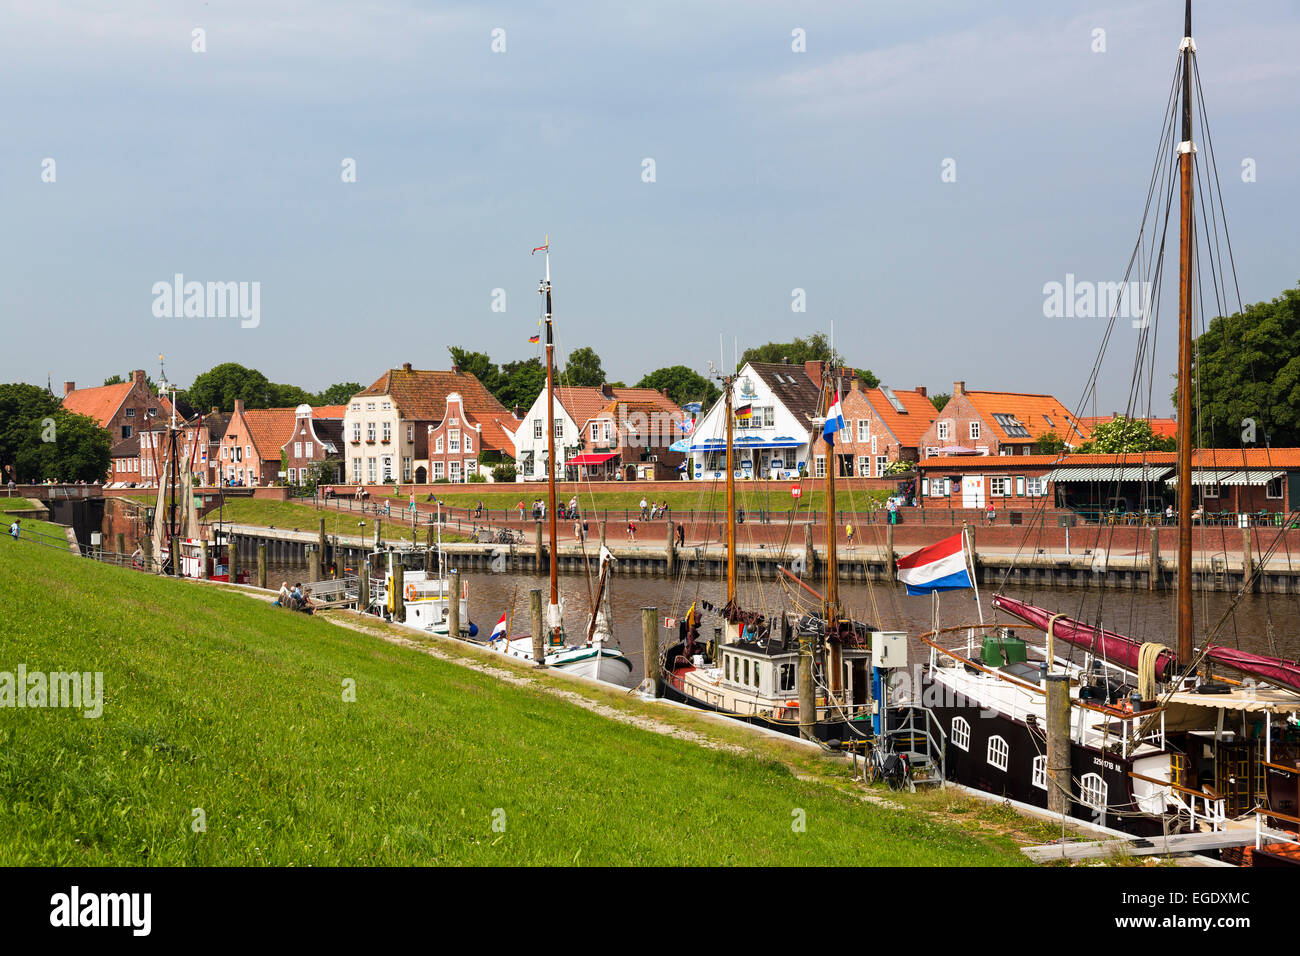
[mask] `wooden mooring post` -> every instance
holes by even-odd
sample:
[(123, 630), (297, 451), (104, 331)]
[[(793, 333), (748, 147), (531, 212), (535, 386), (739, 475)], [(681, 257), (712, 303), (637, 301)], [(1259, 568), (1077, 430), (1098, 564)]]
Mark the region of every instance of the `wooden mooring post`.
[(541, 521), (537, 521), (535, 529), (535, 567), (536, 573), (541, 573), (545, 568), (544, 562), (543, 539), (543, 525)]
[(1249, 592), (1256, 592), (1258, 582), (1252, 579), (1254, 572), (1254, 560), (1252, 534), (1250, 527), (1241, 527), (1243, 560), (1243, 587)]
[(532, 589), (529, 593), (531, 631), (533, 652), (535, 666), (540, 668), (545, 667), (545, 647), (543, 613), (543, 602), (541, 589)]
[(358, 580), (358, 600), (357, 609), (358, 613), (365, 613), (369, 605), (369, 571), (370, 563), (368, 555), (362, 554), (357, 570)]
[(208, 562), (209, 552), (207, 540), (200, 541), (200, 576), (202, 580), (210, 580), (210, 574)]
[[(231, 583), (237, 582), (238, 566), (238, 544), (237, 537), (232, 534), (227, 534), (228, 566), (229, 579)], [(147, 537), (141, 544), (148, 543), (151, 548), (151, 543)], [(148, 554), (146, 551), (146, 566), (148, 566)]]
[(813, 528), (811, 522), (805, 525), (804, 543), (805, 551), (805, 567), (804, 576), (811, 579), (815, 577), (817, 557), (813, 542)]
[(267, 589), (267, 546), (265, 542), (259, 542), (257, 549), (256, 574), (256, 586), (262, 589)]
[(1148, 590), (1155, 591), (1160, 587), (1160, 555), (1159, 528), (1151, 528), (1149, 532), (1149, 573)]
[(328, 571), (327, 541), (326, 530), (326, 519), (322, 516), (319, 520), (318, 551), (318, 561), (319, 579), (323, 580), (327, 577)]
[(1069, 676), (1064, 673), (1046, 675), (1046, 754), (1049, 812), (1069, 816), (1072, 800), (1072, 779), (1071, 758)]
[(675, 563), (676, 553), (675, 549), (674, 522), (670, 520), (665, 522), (667, 530), (667, 540), (665, 553), (666, 561), (666, 569), (667, 575), (670, 579), (675, 577)]
[(392, 566), (393, 606), (392, 617), (395, 622), (405, 622), (404, 589), (404, 564), (399, 560), (393, 560)]
[(448, 599), (448, 635), (454, 638), (459, 638), (461, 629), (460, 608), (461, 582), (461, 576), (459, 571), (452, 571), (449, 576), (450, 580)]
[(813, 649), (811, 637), (799, 636), (799, 652), (797, 676), (798, 686), (800, 735), (806, 739), (815, 740), (816, 713), (815, 690), (813, 676)]
[(659, 657), (659, 621), (657, 607), (642, 607), (643, 661), (647, 691), (657, 698), (663, 697), (663, 679)]
[(894, 539), (894, 523), (886, 521), (886, 568), (887, 580), (893, 582), (896, 575), (896, 557)]

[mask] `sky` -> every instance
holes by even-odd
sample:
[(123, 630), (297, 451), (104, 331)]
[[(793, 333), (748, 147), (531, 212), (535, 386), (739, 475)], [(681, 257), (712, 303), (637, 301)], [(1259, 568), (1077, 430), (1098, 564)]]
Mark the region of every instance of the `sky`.
[[(368, 384), (390, 367), (449, 368), (448, 345), (484, 351), (502, 362), (534, 355), (542, 259), (528, 254), (549, 235), (559, 350), (593, 346), (610, 378), (631, 383), (653, 368), (681, 363), (704, 373), (749, 346), (827, 331), (848, 360), (894, 386), (1047, 392), (1076, 407), (1107, 319), (1044, 315), (1046, 283), (1120, 281), (1137, 237), (1182, 29), (1182, 2), (768, 2), (764, 0), (622, 3), (433, 3), (339, 0), (3, 0), (0, 28), (0, 381), (90, 385), (140, 367), (183, 385), (211, 366), (233, 360), (314, 392), (340, 380)], [(1282, 0), (1198, 3), (1193, 27), (1243, 302), (1269, 300), (1300, 281), (1294, 211), (1300, 198), (1300, 7)], [(185, 281), (258, 283), (257, 321), (213, 315), (160, 317), (155, 286)], [(1125, 408), (1138, 332), (1119, 323), (1089, 413)], [(1173, 373), (1176, 347), (1165, 326), (1156, 342), (1157, 374)], [(1158, 383), (1154, 413), (1170, 413), (1168, 390)]]

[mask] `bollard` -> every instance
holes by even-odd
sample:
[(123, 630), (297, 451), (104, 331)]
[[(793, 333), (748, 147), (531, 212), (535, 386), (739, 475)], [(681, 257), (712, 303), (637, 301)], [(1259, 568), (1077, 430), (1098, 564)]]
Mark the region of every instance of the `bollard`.
[(358, 575), (358, 598), (357, 609), (358, 613), (366, 613), (370, 603), (369, 588), (369, 567), (370, 563), (368, 555), (362, 555), (357, 571)]
[(813, 677), (813, 650), (811, 637), (800, 636), (797, 678), (798, 684), (800, 736), (810, 740), (815, 740), (816, 709), (815, 692)]
[(536, 526), (535, 563), (537, 573), (541, 573), (544, 569), (543, 530), (542, 521), (537, 521)]
[(230, 583), (237, 583), (238, 563), (238, 553), (237, 540), (236, 536), (232, 534), (227, 534), (228, 561), (228, 573)]
[(208, 560), (209, 554), (207, 540), (200, 541), (200, 578), (203, 580), (209, 580), (210, 576)]
[(326, 525), (325, 518), (321, 517), (319, 521), (318, 552), (318, 561), (319, 579), (324, 580), (327, 575), (327, 548)]
[(1048, 674), (1046, 678), (1047, 685), (1046, 718), (1046, 746), (1049, 812), (1069, 815), (1072, 801), (1072, 778), (1071, 755), (1069, 679), (1068, 674)]
[(543, 601), (541, 589), (531, 589), (530, 594), (530, 611), (533, 654), (535, 666), (540, 667), (545, 667), (545, 645), (543, 615)]
[(1243, 558), (1243, 587), (1246, 591), (1254, 593), (1257, 589), (1257, 581), (1252, 579), (1255, 568), (1251, 531), (1249, 527), (1241, 527)]
[(675, 577), (675, 545), (674, 524), (671, 520), (665, 522), (667, 530), (667, 540), (665, 553), (666, 561), (666, 570), (669, 578)]
[(404, 566), (400, 560), (394, 560), (391, 574), (393, 587), (393, 603), (392, 620), (399, 622), (404, 622), (406, 618), (404, 600)]
[(1152, 591), (1157, 590), (1160, 584), (1159, 529), (1151, 528), (1149, 535), (1150, 540), (1149, 553), (1149, 574), (1148, 589)]
[(260, 542), (257, 548), (257, 567), (256, 574), (257, 586), (262, 589), (267, 589), (267, 546), (265, 542)]

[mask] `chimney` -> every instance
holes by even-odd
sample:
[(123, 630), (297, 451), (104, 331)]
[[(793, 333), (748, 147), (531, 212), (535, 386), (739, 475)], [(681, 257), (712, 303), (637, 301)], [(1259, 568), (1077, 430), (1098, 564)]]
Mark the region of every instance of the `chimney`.
[(853, 374), (850, 378), (850, 390), (855, 392), (860, 390), (860, 381), (857, 375)]
[(822, 388), (822, 363), (819, 361), (804, 361), (804, 366), (805, 372), (817, 388)]
[(928, 397), (927, 390), (927, 386), (918, 386), (914, 389), (920, 396), (924, 397)]
[[(404, 362), (402, 367), (404, 372), (410, 373), (412, 370), (412, 364), (409, 362)], [(457, 369), (453, 366), (453, 372)]]
[(600, 387), (601, 394), (607, 399), (611, 399), (615, 398), (614, 386), (604, 382)]
[(234, 413), (241, 416), (244, 412), (244, 401), (238, 398), (234, 400)]
[(667, 398), (669, 397), (668, 388), (664, 387), (659, 390), (660, 394)]
[(212, 405), (210, 414), (214, 416), (219, 414), (220, 412), (219, 406)]
[(953, 384), (952, 397), (955, 398), (965, 394), (965, 381), (955, 381)]
[(133, 384), (144, 386), (146, 383), (146, 375), (144, 370), (134, 370), (132, 373)]
[(64, 381), (64, 394), (66, 398), (71, 392), (75, 391), (75, 381)]
[(517, 420), (522, 420), (526, 411), (519, 405), (517, 404), (513, 406), (511, 414)]

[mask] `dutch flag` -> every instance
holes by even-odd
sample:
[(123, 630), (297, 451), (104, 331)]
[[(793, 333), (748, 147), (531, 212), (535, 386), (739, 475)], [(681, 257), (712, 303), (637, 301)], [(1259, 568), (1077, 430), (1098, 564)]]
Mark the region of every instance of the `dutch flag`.
[(842, 412), (839, 394), (837, 390), (833, 403), (827, 412), (824, 430), (824, 437), (828, 444), (834, 444), (834, 434), (845, 427), (845, 422)]
[(906, 585), (908, 595), (915, 596), (941, 591), (971, 588), (972, 584), (967, 568), (963, 543), (963, 533), (959, 533), (899, 559), (897, 563), (898, 579)]
[(507, 629), (507, 615), (504, 611), (493, 630), (489, 640), (494, 641), (505, 637)]

